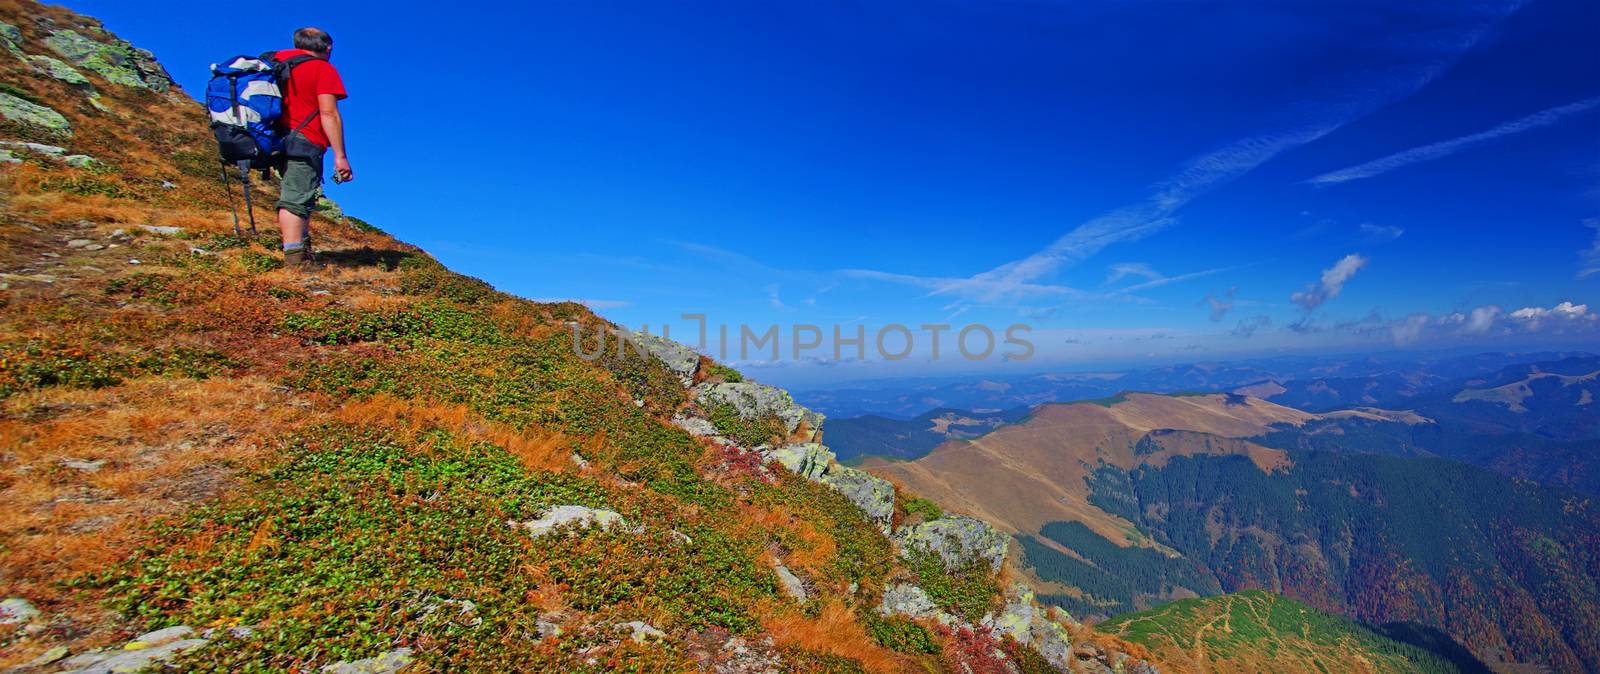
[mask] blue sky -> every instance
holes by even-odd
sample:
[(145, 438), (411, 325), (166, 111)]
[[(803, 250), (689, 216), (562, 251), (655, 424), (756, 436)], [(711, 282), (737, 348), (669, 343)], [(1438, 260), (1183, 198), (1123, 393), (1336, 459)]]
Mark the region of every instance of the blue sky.
[[(1580, 0), (1405, 2), (614, 2), (452, 3), (290, 3), (291, 13), (221, 38), (171, 21), (214, 13), (213, 3), (172, 2), (160, 13), (130, 2), (67, 2), (157, 55), (190, 93), (202, 88), (211, 60), (283, 46), (292, 28), (311, 23), (330, 30), (351, 97), (344, 106), (357, 182), (329, 190), (350, 211), (507, 291), (535, 299), (580, 299), (627, 326), (672, 324), (675, 336), (693, 342), (692, 312), (733, 330), (729, 360), (738, 361), (737, 326), (781, 326), (784, 363), (741, 362), (767, 380), (795, 384), (922, 373), (1092, 367), (1295, 352), (1571, 346), (1597, 343), (1600, 275), (1600, 5)], [(1021, 362), (944, 357), (932, 363), (924, 324), (1008, 326), (1027, 323), (1035, 355)], [(834, 362), (828, 343), (795, 361), (786, 337), (795, 323), (867, 331), (867, 362)], [(873, 334), (892, 322), (913, 328), (913, 356), (890, 363), (871, 356)]]

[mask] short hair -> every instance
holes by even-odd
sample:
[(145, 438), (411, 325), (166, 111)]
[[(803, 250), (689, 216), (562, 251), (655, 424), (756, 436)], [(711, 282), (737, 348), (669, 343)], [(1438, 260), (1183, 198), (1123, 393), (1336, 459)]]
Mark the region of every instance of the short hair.
[(295, 31), (293, 36), (294, 44), (297, 49), (320, 53), (329, 51), (333, 44), (333, 40), (327, 32), (315, 27), (304, 27)]

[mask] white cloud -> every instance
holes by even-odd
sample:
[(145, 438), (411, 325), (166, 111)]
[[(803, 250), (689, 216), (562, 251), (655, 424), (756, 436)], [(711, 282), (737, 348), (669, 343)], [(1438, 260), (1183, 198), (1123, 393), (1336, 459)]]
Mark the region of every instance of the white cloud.
[(1397, 226), (1388, 226), (1369, 223), (1361, 223), (1358, 228), (1364, 239), (1372, 243), (1385, 243), (1397, 239), (1404, 234), (1405, 230)]
[(1210, 309), (1209, 319), (1214, 322), (1220, 322), (1234, 307), (1233, 299), (1239, 289), (1235, 286), (1231, 288), (1221, 297), (1208, 293), (1201, 303), (1207, 304)]
[(1431, 321), (1430, 315), (1424, 313), (1418, 313), (1390, 323), (1389, 328), (1393, 341), (1398, 345), (1408, 345), (1416, 341), (1420, 337)]
[(1128, 276), (1139, 276), (1151, 280), (1158, 280), (1164, 278), (1162, 274), (1146, 263), (1118, 263), (1110, 266), (1106, 285), (1112, 284)]
[(1307, 285), (1305, 290), (1293, 293), (1290, 299), (1308, 311), (1314, 310), (1340, 293), (1345, 283), (1367, 264), (1369, 258), (1353, 253), (1342, 258), (1331, 267), (1323, 271), (1319, 281)]
[(1589, 249), (1580, 251), (1580, 268), (1576, 278), (1583, 279), (1596, 274), (1600, 274), (1600, 217), (1588, 218), (1583, 221), (1584, 226), (1595, 229), (1597, 233)]
[(1488, 332), (1502, 313), (1502, 309), (1495, 305), (1485, 305), (1473, 309), (1467, 316), (1463, 326), (1462, 331), (1468, 334), (1483, 334)]
[(1569, 301), (1564, 301), (1550, 308), (1536, 307), (1526, 307), (1513, 311), (1508, 315), (1512, 319), (1536, 324), (1546, 319), (1575, 320), (1595, 320), (1597, 316), (1588, 312), (1587, 304), (1574, 304)]
[(1410, 149), (1355, 166), (1323, 174), (1309, 179), (1307, 183), (1318, 185), (1331, 185), (1375, 176), (1411, 164), (1439, 159), (1471, 146), (1502, 137), (1554, 124), (1567, 117), (1587, 112), (1600, 106), (1600, 96), (1551, 108), (1475, 133)]

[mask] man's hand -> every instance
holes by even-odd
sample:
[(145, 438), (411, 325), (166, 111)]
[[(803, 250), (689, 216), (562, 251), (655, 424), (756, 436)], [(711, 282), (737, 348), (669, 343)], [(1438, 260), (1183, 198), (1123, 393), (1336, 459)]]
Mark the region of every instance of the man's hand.
[(344, 183), (352, 181), (354, 177), (352, 168), (348, 160), (345, 156), (335, 156), (334, 163), (335, 170), (334, 175), (334, 180), (338, 183)]

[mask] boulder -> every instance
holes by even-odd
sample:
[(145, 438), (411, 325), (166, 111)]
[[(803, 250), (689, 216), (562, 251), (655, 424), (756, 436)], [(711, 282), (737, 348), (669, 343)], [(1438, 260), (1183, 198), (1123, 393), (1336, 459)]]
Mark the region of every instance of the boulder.
[(166, 91), (174, 84), (169, 75), (148, 50), (139, 49), (120, 39), (114, 39), (109, 43), (101, 42), (72, 30), (57, 30), (44, 39), (45, 45), (73, 64), (98, 74), (110, 82), (125, 86), (150, 89), (160, 92)]
[(15, 164), (22, 164), (24, 160), (16, 156), (9, 150), (0, 149), (0, 163)]
[(822, 415), (797, 404), (787, 392), (779, 388), (755, 382), (725, 382), (697, 387), (697, 399), (705, 403), (730, 405), (745, 419), (754, 420), (774, 416), (782, 422), (787, 432), (792, 435), (802, 430), (802, 426), (810, 431), (811, 439), (819, 439), (820, 433), (824, 419)]
[(592, 508), (576, 505), (563, 505), (550, 508), (539, 518), (522, 522), (508, 522), (511, 526), (526, 529), (533, 537), (540, 537), (548, 534), (563, 526), (574, 526), (581, 529), (597, 526), (604, 530), (616, 527), (627, 528), (626, 520), (618, 513), (610, 510)]
[(62, 114), (51, 108), (30, 102), (9, 93), (0, 92), (0, 116), (11, 121), (41, 127), (62, 135), (71, 135), (71, 125)]
[(938, 519), (904, 527), (894, 536), (903, 558), (928, 551), (937, 554), (946, 568), (952, 570), (962, 568), (976, 560), (984, 561), (994, 572), (999, 570), (1005, 557), (1009, 537), (985, 522), (968, 516), (948, 514)]
[(66, 668), (64, 674), (110, 674), (116, 672), (137, 672), (155, 668), (174, 659), (180, 654), (206, 645), (210, 641), (200, 638), (180, 638), (194, 634), (193, 629), (181, 626), (148, 633), (136, 638), (121, 649), (94, 651), (67, 658), (59, 664)]
[(0, 146), (23, 149), (36, 153), (54, 157), (60, 157), (65, 154), (66, 149), (62, 147), (38, 143), (21, 141), (0, 141)]
[(693, 385), (695, 375), (698, 371), (701, 355), (692, 348), (661, 336), (653, 335), (647, 332), (629, 332), (626, 338), (658, 359), (671, 371), (676, 374), (683, 386), (688, 387)]
[(760, 452), (765, 461), (776, 461), (791, 471), (809, 480), (822, 481), (824, 476), (829, 470), (835, 456), (828, 448), (818, 443), (806, 442), (785, 445)]
[(898, 615), (914, 619), (933, 619), (947, 625), (954, 625), (961, 622), (958, 618), (938, 608), (926, 592), (916, 585), (908, 583), (898, 583), (885, 589), (881, 600), (875, 612), (885, 617)]
[(11, 23), (0, 22), (0, 38), (12, 43), (20, 43), (22, 39), (22, 34), (19, 28)]
[(891, 532), (894, 507), (894, 488), (888, 481), (861, 470), (834, 463), (823, 475), (819, 481), (838, 491), (862, 509), (869, 520), (875, 523), (886, 536)]
[(1032, 646), (1051, 664), (1063, 670), (1067, 669), (1072, 660), (1072, 643), (1067, 627), (1050, 619), (1044, 610), (1036, 604), (1034, 594), (1026, 585), (1017, 583), (1008, 590), (1006, 603), (1000, 613), (986, 616), (982, 621), (982, 625), (991, 629), (997, 637), (1008, 635), (1021, 644)]
[(93, 91), (93, 86), (88, 78), (65, 62), (50, 56), (40, 55), (27, 55), (26, 59), (32, 66), (37, 71), (86, 92)]
[(69, 166), (77, 168), (86, 168), (97, 165), (101, 162), (93, 157), (86, 155), (76, 154), (78, 155), (69, 155), (62, 158), (62, 161)]
[(395, 674), (411, 664), (413, 660), (411, 648), (398, 648), (375, 657), (352, 661), (341, 661), (323, 667), (321, 671), (327, 674)]
[(671, 418), (672, 423), (693, 435), (699, 437), (711, 437), (720, 435), (713, 423), (703, 417), (685, 415), (680, 413)]

